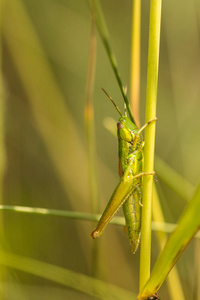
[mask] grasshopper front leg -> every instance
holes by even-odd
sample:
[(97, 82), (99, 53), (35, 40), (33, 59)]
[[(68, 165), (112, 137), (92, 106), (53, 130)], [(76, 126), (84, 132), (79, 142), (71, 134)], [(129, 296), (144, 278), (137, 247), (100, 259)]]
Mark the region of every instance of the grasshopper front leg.
[(140, 128), (135, 136), (134, 140), (134, 144), (133, 145), (135, 146), (139, 138), (142, 131), (149, 125), (153, 122), (158, 120), (158, 119), (156, 116), (155, 118), (150, 120)]

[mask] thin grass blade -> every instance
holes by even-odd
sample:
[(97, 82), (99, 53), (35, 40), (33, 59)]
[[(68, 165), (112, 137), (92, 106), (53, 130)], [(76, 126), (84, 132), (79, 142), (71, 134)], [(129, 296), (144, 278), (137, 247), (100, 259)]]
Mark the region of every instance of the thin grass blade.
[(131, 120), (135, 125), (135, 123), (129, 102), (126, 94), (126, 90), (122, 82), (119, 72), (116, 59), (111, 47), (109, 40), (109, 36), (107, 27), (103, 13), (100, 4), (98, 0), (95, 1), (91, 0), (90, 4), (94, 12), (97, 27), (101, 38), (107, 53), (116, 78), (123, 97), (125, 103)]

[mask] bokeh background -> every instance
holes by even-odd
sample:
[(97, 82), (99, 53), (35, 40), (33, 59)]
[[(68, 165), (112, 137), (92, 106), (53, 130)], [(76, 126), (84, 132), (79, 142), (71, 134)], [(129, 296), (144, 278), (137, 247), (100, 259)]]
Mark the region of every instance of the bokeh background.
[[(57, 209), (84, 212), (91, 212), (85, 143), (84, 112), (86, 86), (88, 66), (91, 18), (87, 1), (69, 0), (6, 0), (1, 7), (2, 74), (3, 98), (3, 106), (0, 111), (3, 118), (3, 143), (2, 153), (4, 161), (3, 204)], [(200, 165), (200, 37), (200, 4), (198, 0), (182, 1), (163, 1), (162, 16), (160, 58), (158, 90), (158, 98), (156, 136), (156, 154), (195, 187), (199, 183)], [(2, 217), (7, 249), (13, 253), (32, 258), (88, 275), (92, 276), (93, 264), (92, 256), (93, 242), (99, 246), (96, 276), (101, 279), (137, 293), (139, 281), (139, 250), (133, 257), (125, 232), (121, 227), (110, 225), (99, 241), (92, 241), (89, 235), (94, 226), (93, 222), (68, 219), (63, 217), (30, 215), (13, 212), (3, 212)], [(94, 93), (94, 102), (97, 174), (101, 201), (98, 213), (102, 212), (118, 180), (117, 141), (103, 125), (105, 117), (113, 117), (117, 122), (118, 114), (101, 90), (103, 86), (123, 110), (122, 97), (103, 45), (97, 33), (97, 54)], [(123, 83), (127, 85), (129, 95), (130, 75), (132, 1), (101, 0), (110, 35), (110, 41), (116, 56)], [(42, 278), (9, 268), (7, 270), (2, 299), (93, 299), (91, 297)], [(148, 45), (149, 1), (142, 1), (141, 32), (141, 105), (140, 111), (141, 123), (144, 124)], [(176, 223), (186, 203), (179, 197), (160, 179), (157, 173), (157, 186), (165, 217), (167, 222)], [(194, 250), (193, 240), (177, 264), (185, 296), (192, 299), (195, 273)], [(159, 254), (156, 237), (152, 235), (152, 265)], [(160, 295), (163, 300), (170, 298), (165, 283), (160, 290)]]

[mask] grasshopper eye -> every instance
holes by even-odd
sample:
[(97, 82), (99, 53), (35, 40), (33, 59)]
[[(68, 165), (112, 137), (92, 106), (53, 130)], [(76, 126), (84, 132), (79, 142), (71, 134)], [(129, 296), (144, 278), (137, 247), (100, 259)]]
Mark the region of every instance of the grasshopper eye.
[(118, 129), (122, 129), (123, 128), (123, 124), (119, 121), (117, 123), (117, 127)]

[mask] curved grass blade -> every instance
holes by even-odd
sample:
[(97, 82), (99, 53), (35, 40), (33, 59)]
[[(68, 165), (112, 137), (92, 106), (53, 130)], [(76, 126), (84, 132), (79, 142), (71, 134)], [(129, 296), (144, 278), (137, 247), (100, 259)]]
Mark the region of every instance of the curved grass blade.
[[(175, 266), (171, 271), (168, 277), (167, 278), (167, 284), (170, 297), (171, 300), (177, 300), (177, 299), (181, 300), (185, 300), (184, 292), (182, 286), (181, 281), (177, 267)], [(153, 217), (154, 221), (159, 222), (165, 224), (165, 220), (164, 216), (160, 202), (156, 186), (154, 182), (153, 189), (153, 205), (152, 209)], [(166, 233), (157, 231), (156, 234), (158, 242), (159, 248), (160, 246), (160, 251), (162, 251), (167, 241), (168, 237)], [(174, 286), (176, 286), (176, 289), (174, 289)], [(173, 231), (176, 228), (174, 227)]]
[(200, 227), (200, 183), (192, 199), (188, 204), (185, 209), (181, 217), (175, 230), (170, 236), (166, 245), (164, 249), (160, 255), (154, 266), (150, 277), (148, 281), (143, 288), (138, 296), (138, 300), (144, 299), (149, 296), (156, 292), (160, 287), (166, 278), (168, 274), (175, 264), (187, 246), (194, 235)]

